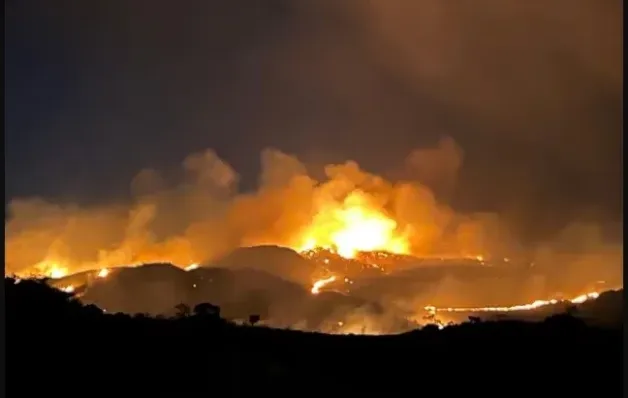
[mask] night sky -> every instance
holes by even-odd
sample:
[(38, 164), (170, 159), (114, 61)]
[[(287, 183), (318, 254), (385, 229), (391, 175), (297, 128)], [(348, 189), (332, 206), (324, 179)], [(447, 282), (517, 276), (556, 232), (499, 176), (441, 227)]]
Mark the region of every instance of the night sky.
[(52, 200), (94, 203), (122, 200), (129, 195), (129, 182), (142, 167), (173, 171), (189, 153), (211, 147), (242, 175), (242, 189), (251, 189), (258, 179), (260, 150), (270, 146), (295, 154), (308, 163), (317, 164), (354, 159), (369, 170), (394, 177), (411, 148), (435, 144), (442, 135), (451, 136), (464, 150), (464, 163), (450, 201), (461, 210), (501, 212), (523, 235), (541, 235), (579, 218), (605, 223), (622, 220), (622, 0), (475, 1), (403, 0), (138, 1), (5, 1), (5, 203), (16, 197), (40, 196)]

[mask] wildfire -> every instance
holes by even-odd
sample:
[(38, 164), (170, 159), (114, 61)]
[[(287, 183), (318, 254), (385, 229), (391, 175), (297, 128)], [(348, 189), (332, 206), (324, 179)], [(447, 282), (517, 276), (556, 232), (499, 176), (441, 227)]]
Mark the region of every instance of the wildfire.
[(58, 264), (54, 263), (49, 263), (45, 261), (39, 263), (32, 268), (37, 271), (35, 273), (54, 279), (59, 279), (64, 277), (69, 274), (69, 269)]
[(104, 268), (100, 270), (97, 275), (98, 278), (104, 278), (108, 276), (110, 272), (110, 270), (106, 268)]
[[(70, 261), (54, 262), (45, 260), (36, 264), (27, 271), (19, 273), (15, 275), (26, 278), (33, 277), (44, 277), (54, 279), (60, 279), (73, 274), (76, 272), (70, 272), (70, 266), (62, 266), (59, 264), (70, 264)], [(108, 268), (108, 264), (86, 263), (79, 268), (91, 268), (92, 270), (99, 269), (96, 275), (97, 278), (106, 278), (111, 272), (111, 268)], [(199, 267), (199, 263), (193, 263), (184, 268), (186, 271), (190, 271)], [(134, 263), (128, 266), (137, 267), (144, 265), (144, 263)]]
[(469, 313), (478, 312), (505, 312), (524, 311), (531, 310), (550, 305), (554, 305), (563, 302), (569, 302), (573, 304), (580, 304), (590, 299), (594, 299), (599, 296), (599, 292), (591, 292), (576, 297), (569, 300), (559, 300), (555, 299), (549, 300), (537, 300), (531, 303), (512, 306), (480, 307), (459, 307), (439, 308), (432, 306), (427, 306), (423, 308), (431, 314), (435, 314), (437, 312), (465, 312)]
[(354, 258), (358, 252), (382, 251), (399, 254), (409, 253), (409, 245), (406, 237), (399, 233), (397, 222), (388, 216), (381, 210), (369, 204), (365, 194), (355, 190), (340, 204), (323, 210), (318, 213), (304, 235), (303, 243), (299, 251), (303, 252), (317, 248), (326, 249), (336, 253), (345, 258)]
[(67, 275), (69, 273), (68, 272), (67, 268), (55, 268), (50, 271), (50, 277), (54, 279), (58, 279), (63, 277)]
[(199, 264), (198, 263), (194, 263), (190, 265), (186, 267), (185, 266), (185, 271), (191, 271), (198, 268), (199, 266)]
[(311, 293), (315, 295), (320, 293), (320, 289), (324, 287), (326, 285), (335, 281), (336, 280), (336, 276), (332, 276), (327, 278), (316, 281), (313, 285), (311, 289)]
[(68, 293), (73, 293), (75, 291), (75, 287), (72, 285), (68, 285), (70, 286), (66, 286), (59, 289), (62, 291)]

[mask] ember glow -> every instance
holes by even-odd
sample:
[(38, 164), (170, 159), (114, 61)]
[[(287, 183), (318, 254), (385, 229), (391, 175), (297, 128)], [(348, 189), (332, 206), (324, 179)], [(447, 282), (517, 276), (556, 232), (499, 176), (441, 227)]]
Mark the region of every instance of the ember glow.
[(70, 274), (68, 267), (62, 266), (56, 262), (42, 261), (31, 268), (28, 273), (24, 273), (25, 276), (33, 275), (36, 276), (43, 276), (48, 277), (54, 279), (59, 279), (64, 277)]
[(67, 275), (69, 273), (68, 272), (67, 268), (54, 268), (49, 271), (49, 273), (50, 277), (56, 279), (61, 278)]
[(550, 305), (555, 305), (564, 302), (569, 302), (573, 304), (579, 304), (591, 299), (595, 299), (599, 296), (599, 292), (591, 292), (575, 297), (569, 300), (559, 300), (555, 299), (547, 300), (536, 300), (531, 303), (512, 306), (464, 307), (455, 307), (439, 308), (432, 306), (427, 306), (423, 308), (431, 314), (435, 314), (439, 312), (460, 312), (464, 313), (487, 312), (504, 312), (527, 311)]
[(109, 269), (105, 268), (103, 268), (98, 272), (97, 277), (102, 278), (106, 278), (109, 274), (110, 273)]
[(190, 265), (186, 267), (185, 266), (185, 271), (191, 271), (198, 268), (200, 264), (194, 263)]
[(60, 290), (67, 293), (73, 293), (75, 291), (75, 287), (72, 285), (67, 285), (69, 286), (61, 287)]
[(319, 294), (321, 289), (325, 286), (335, 281), (336, 280), (336, 276), (332, 276), (327, 278), (316, 281), (313, 285), (311, 289), (311, 293), (315, 295)]

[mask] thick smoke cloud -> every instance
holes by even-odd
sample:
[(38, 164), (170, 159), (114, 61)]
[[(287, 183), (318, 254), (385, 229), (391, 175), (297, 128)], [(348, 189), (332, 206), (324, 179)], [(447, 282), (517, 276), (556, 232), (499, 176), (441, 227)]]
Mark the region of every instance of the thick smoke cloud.
[(461, 148), (457, 145), (453, 139), (447, 137), (439, 141), (436, 148), (418, 149), (411, 153), (407, 159), (407, 163), (410, 169), (422, 183), (442, 192), (450, 192), (455, 185), (456, 179), (463, 160), (463, 153)]
[[(395, 308), (416, 308), (417, 299), (424, 303), (445, 297), (450, 301), (468, 302), (470, 297), (496, 302), (512, 297), (543, 297), (559, 289), (576, 290), (598, 280), (604, 280), (613, 287), (621, 283), (622, 247), (606, 240), (599, 225), (573, 223), (553, 239), (542, 244), (524, 247), (495, 213), (461, 213), (437, 200), (430, 188), (417, 181), (390, 181), (361, 169), (355, 162), (325, 166), (325, 180), (317, 181), (310, 176), (307, 166), (295, 157), (273, 149), (266, 149), (261, 155), (262, 171), (258, 190), (251, 193), (238, 193), (238, 174), (211, 149), (190, 155), (181, 163), (184, 174), (181, 182), (170, 187), (156, 170), (143, 170), (133, 179), (131, 186), (136, 195), (130, 204), (81, 207), (77, 205), (48, 203), (42, 199), (18, 199), (10, 203), (10, 218), (5, 225), (6, 243), (6, 273), (31, 271), (41, 261), (66, 267), (73, 271), (151, 262), (170, 262), (182, 267), (195, 263), (210, 264), (238, 247), (261, 245), (277, 245), (298, 248), (303, 244), (303, 232), (311, 225), (335, 210), (351, 193), (360, 192), (365, 200), (364, 205), (386, 214), (397, 223), (397, 228), (410, 243), (410, 253), (419, 256), (465, 257), (480, 254), (494, 258), (510, 257), (535, 264), (539, 277), (533, 282), (527, 281), (524, 291), (517, 281), (495, 283), (494, 279), (470, 285), (465, 281), (446, 279), (436, 285), (412, 289), (411, 296), (400, 295), (401, 288), (394, 291), (393, 297), (377, 297), (384, 302), (394, 304)], [(431, 147), (412, 150), (404, 163), (414, 172), (435, 184), (450, 183), (456, 178), (455, 166), (460, 168), (463, 152), (451, 138), (446, 137)], [(562, 280), (559, 286), (547, 285), (546, 280)]]
[[(358, 192), (359, 204), (387, 215), (397, 223), (397, 228), (411, 243), (411, 252), (422, 255), (453, 253), (457, 255), (485, 252), (502, 239), (497, 235), (489, 237), (492, 219), (481, 214), (469, 215), (456, 214), (450, 207), (438, 202), (428, 187), (416, 181), (390, 181), (362, 169), (353, 161), (324, 166), (325, 180), (317, 181), (311, 177), (306, 166), (295, 157), (273, 149), (266, 149), (261, 154), (262, 171), (257, 192), (239, 193), (237, 172), (212, 150), (191, 154), (181, 163), (184, 174), (181, 182), (170, 187), (156, 170), (143, 170), (130, 182), (135, 198), (129, 205), (89, 206), (49, 203), (42, 199), (16, 199), (9, 204), (9, 219), (5, 226), (7, 250), (6, 267), (8, 272), (23, 271), (45, 260), (82, 268), (110, 266), (148, 262), (171, 262), (183, 266), (198, 262), (210, 262), (240, 246), (277, 245), (299, 248), (303, 243), (302, 232), (314, 222), (328, 216), (350, 196)], [(410, 154), (406, 163), (428, 181), (451, 183), (461, 160), (461, 151), (451, 138), (445, 138), (433, 148), (418, 149)]]
[[(411, 148), (430, 145), (443, 133), (451, 135), (465, 151), (465, 165), (451, 200), (472, 211), (497, 211), (524, 237), (539, 240), (551, 236), (585, 211), (597, 222), (618, 219), (621, 214), (621, 173), (622, 1), (556, 0), (536, 4), (514, 0), (445, 1), (275, 0), (251, 4), (247, 1), (195, 2), (194, 7), (180, 7), (161, 0), (142, 7), (121, 2), (63, 2), (53, 10), (32, 0), (7, 5), (8, 40), (20, 42), (30, 52), (38, 39), (65, 57), (57, 62), (44, 58), (32, 67), (43, 76), (59, 77), (37, 68), (54, 62), (71, 69), (74, 95), (55, 103), (54, 118), (33, 117), (32, 104), (40, 103), (42, 83), (33, 93), (19, 83), (27, 70), (15, 60), (18, 49), (8, 53), (7, 90), (7, 117), (7, 191), (47, 196), (62, 195), (80, 200), (108, 200), (121, 195), (131, 174), (145, 164), (168, 170), (186, 154), (211, 146), (241, 173), (241, 185), (249, 188), (258, 173), (256, 159), (263, 148), (271, 146), (321, 165), (355, 159), (366, 169), (384, 173)], [(21, 136), (40, 133), (42, 144), (18, 150)], [(432, 188), (437, 196), (448, 195), (449, 183)], [(76, 164), (94, 164), (88, 173), (76, 173)], [(37, 186), (16, 190), (29, 181), (38, 181)], [(49, 57), (48, 49), (32, 56)], [(25, 121), (41, 121), (34, 128)]]

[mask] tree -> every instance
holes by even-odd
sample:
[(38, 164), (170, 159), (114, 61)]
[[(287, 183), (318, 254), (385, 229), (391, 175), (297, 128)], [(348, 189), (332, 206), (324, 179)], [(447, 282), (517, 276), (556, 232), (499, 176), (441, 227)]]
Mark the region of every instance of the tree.
[(429, 325), (425, 325), (421, 330), (429, 333), (438, 332), (439, 330), (439, 329), (438, 325), (434, 324), (427, 324)]
[(183, 303), (181, 303), (174, 307), (177, 311), (176, 316), (179, 318), (184, 318), (190, 316), (191, 312), (191, 310), (189, 306)]
[(249, 316), (249, 323), (253, 326), (259, 322), (261, 318), (260, 315), (254, 314)]
[(210, 316), (218, 318), (220, 317), (220, 307), (214, 305), (210, 303), (198, 303), (194, 308), (194, 314), (198, 316)]

